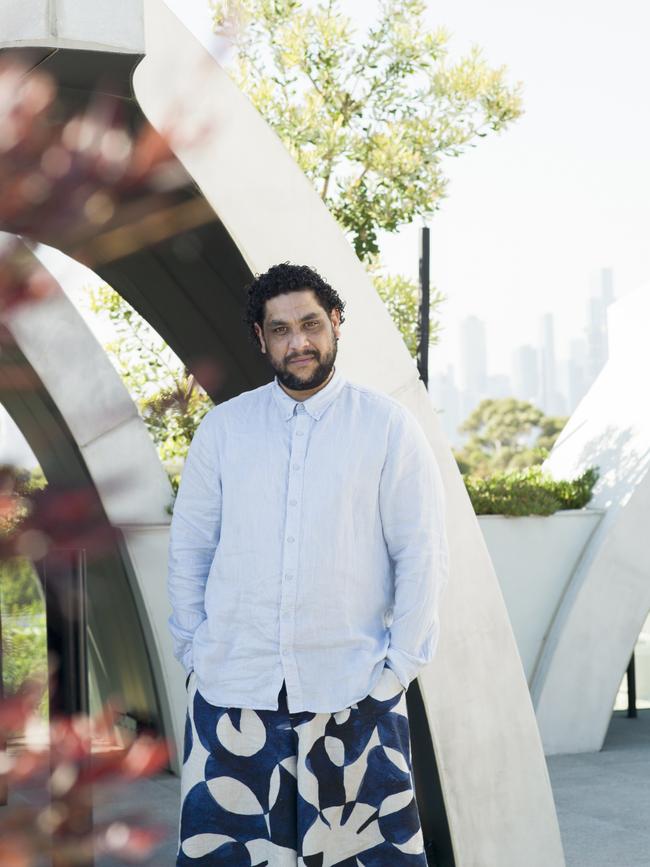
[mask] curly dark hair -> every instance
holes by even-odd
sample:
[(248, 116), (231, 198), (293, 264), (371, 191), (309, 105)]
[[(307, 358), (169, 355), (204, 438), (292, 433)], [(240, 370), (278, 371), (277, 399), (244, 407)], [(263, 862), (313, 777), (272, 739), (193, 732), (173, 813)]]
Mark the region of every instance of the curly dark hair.
[(322, 308), (329, 314), (334, 308), (339, 311), (341, 324), (343, 324), (345, 303), (338, 294), (318, 273), (315, 269), (305, 265), (296, 265), (285, 262), (273, 266), (264, 273), (257, 276), (245, 289), (248, 294), (246, 311), (244, 321), (248, 327), (250, 339), (259, 347), (259, 340), (254, 329), (254, 324), (258, 323), (262, 328), (264, 318), (266, 301), (280, 294), (307, 289), (312, 289)]

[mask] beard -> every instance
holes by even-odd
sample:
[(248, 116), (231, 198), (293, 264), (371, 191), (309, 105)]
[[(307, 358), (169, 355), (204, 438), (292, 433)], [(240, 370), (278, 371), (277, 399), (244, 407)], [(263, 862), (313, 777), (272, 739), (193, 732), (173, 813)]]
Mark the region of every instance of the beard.
[(299, 391), (316, 388), (326, 381), (332, 371), (337, 355), (337, 340), (333, 339), (328, 351), (321, 355), (316, 349), (304, 354), (314, 356), (315, 362), (311, 367), (311, 374), (301, 377), (297, 374), (292, 372), (293, 365), (289, 363), (278, 365), (269, 357), (269, 361), (280, 383), (290, 390)]

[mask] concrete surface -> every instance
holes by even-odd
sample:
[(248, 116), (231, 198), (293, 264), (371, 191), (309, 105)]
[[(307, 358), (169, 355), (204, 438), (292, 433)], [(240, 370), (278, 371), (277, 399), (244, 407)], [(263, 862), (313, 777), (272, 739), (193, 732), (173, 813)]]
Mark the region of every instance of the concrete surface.
[[(637, 719), (627, 719), (625, 711), (614, 711), (602, 750), (597, 752), (549, 756), (547, 761), (560, 827), (567, 867), (647, 867), (650, 863), (650, 826), (646, 818), (650, 815), (650, 709), (639, 710)], [(124, 806), (146, 804), (151, 818), (166, 823), (170, 829), (170, 838), (146, 863), (147, 867), (173, 867), (176, 846), (177, 814), (180, 784), (177, 778), (166, 774), (133, 786), (127, 798), (123, 799)], [(106, 858), (98, 860), (96, 867), (117, 867), (119, 862)], [(482, 861), (480, 867), (499, 867)]]
[(567, 867), (647, 867), (650, 863), (650, 825), (647, 818), (650, 813), (650, 709), (639, 710), (637, 719), (627, 719), (625, 711), (614, 711), (602, 749), (596, 752), (547, 756), (547, 760), (565, 853)]
[(545, 754), (593, 752), (601, 748), (618, 688), (650, 608), (650, 550), (647, 544), (647, 518), (650, 507), (650, 402), (647, 397), (647, 372), (650, 361), (650, 344), (642, 325), (650, 315), (650, 284), (631, 292), (608, 307), (609, 339), (609, 360), (564, 427), (542, 468), (556, 478), (574, 478), (592, 465), (601, 470), (589, 507), (606, 510), (572, 575), (549, 630), (530, 687)]
[[(165, 593), (169, 516), (166, 509), (172, 499), (172, 488), (138, 409), (105, 352), (68, 297), (58, 290), (37, 304), (21, 305), (3, 314), (3, 322), (65, 421), (67, 428), (101, 500), (106, 516), (112, 525), (122, 530), (125, 542), (123, 561), (130, 574), (131, 589), (143, 628), (165, 731), (174, 734), (177, 744), (182, 742), (183, 720), (173, 710), (185, 701), (184, 673), (174, 656), (171, 636), (167, 627), (169, 604)], [(29, 258), (36, 273), (48, 274), (47, 270), (25, 246), (22, 255)], [(9, 236), (0, 232), (0, 243)]]
[(604, 514), (605, 510), (586, 508), (560, 511), (548, 516), (478, 515), (478, 522), (485, 539), (502, 591), (528, 683), (530, 684), (547, 635), (575, 568), (586, 546)]
[[(567, 867), (647, 867), (650, 863), (650, 826), (647, 821), (650, 810), (650, 709), (639, 710), (637, 719), (628, 719), (623, 711), (614, 711), (602, 751), (597, 752), (549, 756), (547, 761), (565, 854)], [(180, 781), (172, 775), (161, 775), (131, 787), (128, 798), (120, 799), (123, 810), (131, 804), (145, 805), (152, 819), (166, 823), (170, 829), (170, 839), (154, 853), (146, 863), (146, 867), (173, 867), (175, 860), (177, 817)], [(98, 860), (96, 867), (117, 867), (118, 862), (106, 858)], [(499, 867), (481, 859), (479, 867)]]
[(143, 13), (141, 0), (131, 0), (119, 2), (112, 0), (95, 0), (91, 3), (70, 0), (0, 0), (0, 19), (2, 23), (2, 43), (6, 46), (46, 46), (54, 48), (70, 47), (88, 49), (142, 53), (144, 49)]
[[(650, 826), (647, 821), (650, 810), (650, 708), (639, 710), (637, 719), (627, 719), (625, 711), (614, 711), (603, 747), (599, 752), (549, 756), (547, 760), (567, 867), (648, 867), (650, 863)], [(141, 810), (147, 818), (142, 824), (160, 823), (167, 827), (167, 839), (153, 851), (148, 859), (139, 863), (144, 867), (174, 867), (177, 839), (180, 779), (166, 772), (124, 787), (114, 788), (107, 804), (95, 806), (95, 821), (123, 817), (131, 810)], [(10, 790), (10, 805), (43, 800), (43, 792), (37, 796)], [(96, 858), (95, 867), (117, 867), (127, 862), (105, 857)], [(476, 867), (500, 867), (486, 860), (479, 860)]]

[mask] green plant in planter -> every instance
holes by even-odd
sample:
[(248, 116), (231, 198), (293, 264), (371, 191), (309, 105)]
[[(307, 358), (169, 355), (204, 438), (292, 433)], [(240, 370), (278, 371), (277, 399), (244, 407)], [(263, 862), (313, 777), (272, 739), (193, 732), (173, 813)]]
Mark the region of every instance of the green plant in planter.
[(574, 480), (556, 480), (544, 473), (539, 464), (519, 471), (502, 473), (498, 473), (486, 478), (480, 478), (469, 475), (464, 478), (465, 484), (476, 515), (495, 514), (515, 516), (534, 515), (550, 515), (560, 510), (583, 508), (590, 501), (595, 484), (600, 475), (597, 467), (590, 467)]

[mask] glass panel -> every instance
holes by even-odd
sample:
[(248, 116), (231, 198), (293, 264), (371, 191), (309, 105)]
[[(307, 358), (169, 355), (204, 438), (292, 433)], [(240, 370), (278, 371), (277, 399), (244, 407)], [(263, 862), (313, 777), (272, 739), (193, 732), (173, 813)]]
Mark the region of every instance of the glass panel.
[(43, 681), (43, 692), (37, 710), (37, 718), (24, 735), (18, 736), (7, 746), (17, 750), (28, 738), (30, 746), (47, 744), (47, 728), (49, 720), (47, 678), (47, 645), (45, 601), (40, 581), (32, 563), (27, 558), (18, 557), (0, 561), (0, 611), (2, 635), (2, 650), (0, 661), (2, 696), (14, 695), (27, 679), (35, 677)]

